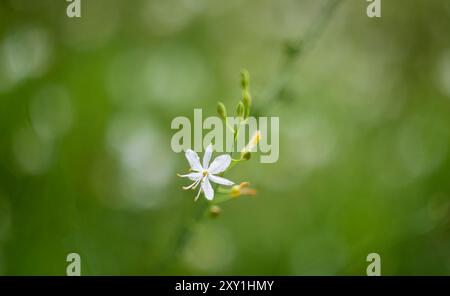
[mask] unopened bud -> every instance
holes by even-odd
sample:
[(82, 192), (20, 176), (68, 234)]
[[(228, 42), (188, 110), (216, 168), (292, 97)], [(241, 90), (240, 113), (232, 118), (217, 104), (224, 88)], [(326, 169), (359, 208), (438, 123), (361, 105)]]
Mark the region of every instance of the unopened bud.
[(251, 100), (252, 102), (251, 96), (248, 90), (244, 90), (243, 93), (242, 99), (243, 103), (246, 108), (251, 106)]
[(245, 69), (244, 68), (241, 72), (241, 83), (242, 89), (248, 89), (249, 83), (249, 72)]
[(244, 90), (243, 89), (242, 100), (244, 107), (244, 118), (247, 118), (250, 114), (250, 109), (252, 101), (251, 96), (248, 90)]
[(241, 158), (245, 160), (249, 160), (251, 157), (251, 152), (249, 151), (243, 151), (241, 154)]
[(243, 182), (238, 185), (234, 185), (231, 189), (230, 193), (231, 197), (236, 198), (243, 195), (248, 196), (252, 196), (256, 195), (257, 191), (251, 188), (248, 188), (249, 184), (248, 182)]
[(244, 103), (243, 105), (242, 101), (240, 101), (237, 106), (236, 111), (237, 116), (239, 117), (243, 117), (244, 115)]
[(216, 217), (220, 215), (221, 211), (220, 207), (216, 205), (214, 205), (210, 207), (210, 213), (212, 217)]
[(255, 146), (259, 143), (261, 138), (261, 134), (259, 130), (257, 130), (253, 136), (249, 144), (249, 145), (254, 147)]
[(227, 115), (227, 113), (225, 105), (221, 102), (219, 102), (217, 106), (217, 111), (220, 116), (222, 119), (226, 119)]
[(251, 184), (248, 182), (241, 182), (239, 185), (240, 188), (244, 188), (249, 186)]
[(231, 197), (236, 198), (240, 196), (240, 189), (239, 185), (234, 185), (231, 189), (230, 193)]
[(255, 147), (257, 146), (260, 141), (261, 137), (261, 134), (259, 130), (257, 130), (252, 137), (248, 143), (241, 152), (241, 158), (247, 160), (249, 160), (251, 156), (250, 152), (254, 151)]

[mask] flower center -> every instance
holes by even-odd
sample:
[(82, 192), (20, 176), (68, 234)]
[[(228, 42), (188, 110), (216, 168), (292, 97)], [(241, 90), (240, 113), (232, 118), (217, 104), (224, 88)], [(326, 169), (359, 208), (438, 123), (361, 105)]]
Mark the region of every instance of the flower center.
[(203, 173), (203, 177), (206, 177), (208, 175), (208, 171), (207, 170), (203, 170), (202, 175)]

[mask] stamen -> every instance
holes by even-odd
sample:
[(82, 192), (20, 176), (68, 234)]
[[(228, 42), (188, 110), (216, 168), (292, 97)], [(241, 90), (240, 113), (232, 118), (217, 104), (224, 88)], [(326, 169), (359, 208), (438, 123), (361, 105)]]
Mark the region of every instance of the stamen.
[(195, 186), (192, 187), (192, 188), (194, 191), (199, 184), (200, 184), (201, 180), (201, 179), (197, 181), (197, 185), (196, 183)]
[(195, 201), (197, 201), (199, 197), (202, 190), (201, 186), (200, 188), (197, 195), (194, 200)]
[(188, 186), (183, 186), (182, 188), (185, 190), (192, 189), (190, 188), (195, 188), (201, 180), (202, 179), (199, 179), (197, 180), (190, 185)]

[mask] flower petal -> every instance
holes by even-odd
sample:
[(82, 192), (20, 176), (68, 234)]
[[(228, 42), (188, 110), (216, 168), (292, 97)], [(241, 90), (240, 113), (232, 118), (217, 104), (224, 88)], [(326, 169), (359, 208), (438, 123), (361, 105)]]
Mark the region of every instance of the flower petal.
[(211, 144), (209, 144), (206, 149), (203, 158), (203, 168), (208, 168), (210, 160), (212, 155), (213, 149)]
[(194, 151), (190, 149), (187, 149), (185, 153), (185, 155), (189, 163), (192, 170), (196, 171), (201, 172), (203, 169), (200, 163), (200, 160), (197, 153)]
[(231, 156), (227, 154), (225, 154), (217, 157), (211, 164), (208, 169), (208, 172), (211, 174), (217, 174), (222, 172), (226, 170), (230, 164), (231, 162)]
[(209, 173), (208, 178), (213, 182), (221, 185), (230, 186), (232, 185), (235, 184), (231, 181), (222, 177), (217, 176), (210, 174)]
[(201, 187), (203, 191), (205, 196), (208, 200), (212, 200), (214, 196), (214, 192), (212, 187), (208, 179), (209, 178), (205, 178), (201, 185)]
[(194, 172), (192, 173), (191, 173), (183, 175), (178, 174), (179, 177), (186, 177), (193, 181), (195, 181), (203, 177), (202, 173), (198, 172)]

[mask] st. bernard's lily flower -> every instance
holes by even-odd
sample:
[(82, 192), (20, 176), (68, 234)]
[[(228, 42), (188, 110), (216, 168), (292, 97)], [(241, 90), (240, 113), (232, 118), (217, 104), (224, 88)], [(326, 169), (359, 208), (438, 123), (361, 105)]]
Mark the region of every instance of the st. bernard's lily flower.
[(225, 171), (229, 166), (231, 162), (231, 158), (230, 155), (226, 154), (221, 155), (214, 159), (212, 163), (209, 164), (213, 151), (211, 143), (205, 150), (203, 161), (203, 166), (200, 162), (200, 159), (197, 153), (190, 149), (186, 150), (185, 154), (191, 168), (191, 173), (183, 175), (178, 175), (181, 177), (186, 177), (195, 182), (190, 185), (182, 188), (186, 190), (191, 189), (195, 189), (200, 184), (200, 188), (196, 197), (195, 198), (195, 202), (203, 190), (205, 198), (211, 201), (214, 197), (214, 191), (212, 187), (211, 182), (226, 186), (230, 186), (234, 184), (233, 182), (217, 175)]

